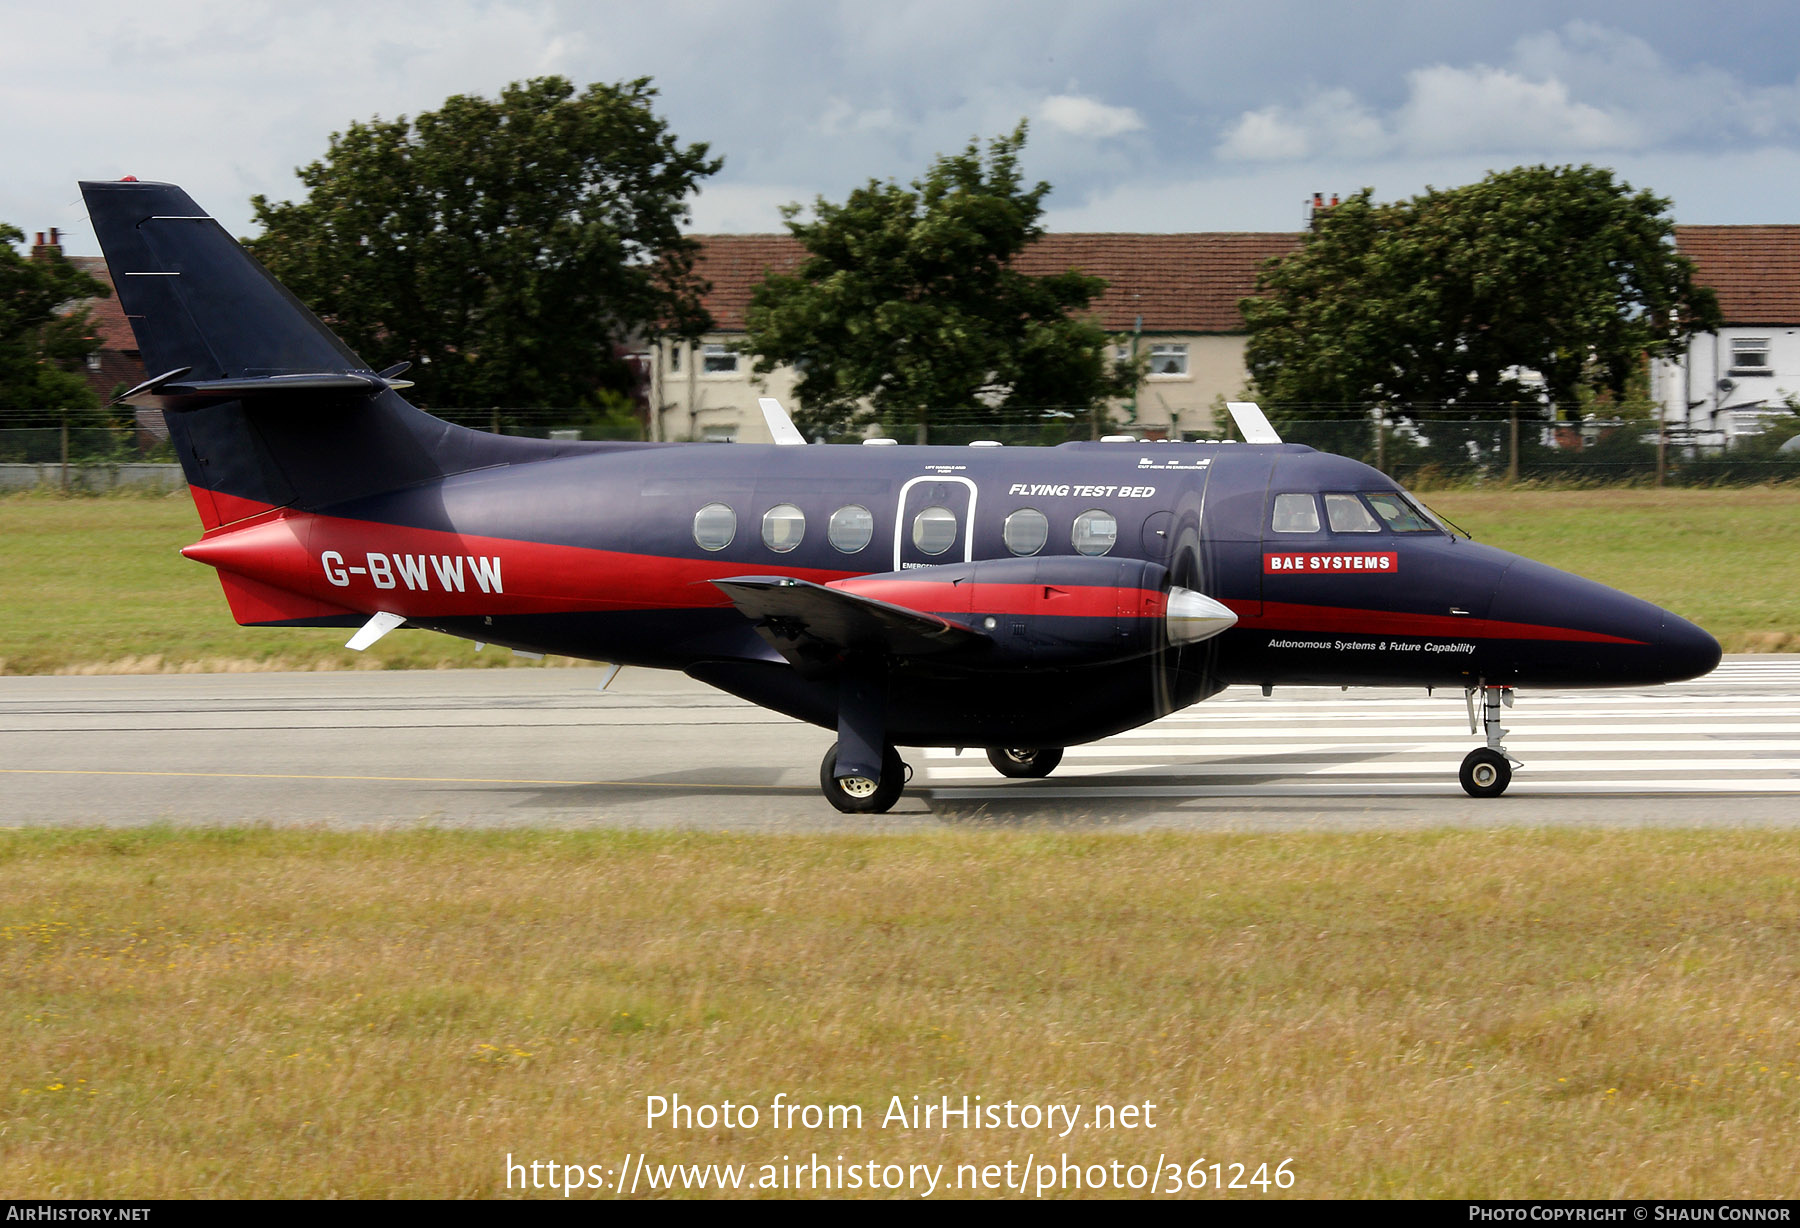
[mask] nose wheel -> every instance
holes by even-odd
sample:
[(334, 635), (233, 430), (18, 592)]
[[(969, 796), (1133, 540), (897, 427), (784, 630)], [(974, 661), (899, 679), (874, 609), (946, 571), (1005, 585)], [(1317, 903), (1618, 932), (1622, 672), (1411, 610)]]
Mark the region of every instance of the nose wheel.
[(1509, 786), (1513, 767), (1518, 763), (1504, 750), (1503, 739), (1508, 731), (1500, 726), (1501, 708), (1513, 706), (1513, 688), (1487, 685), (1483, 682), (1465, 689), (1472, 733), (1478, 732), (1474, 698), (1478, 689), (1482, 695), (1481, 731), (1485, 732), (1486, 745), (1470, 752), (1463, 760), (1459, 774), (1460, 785), (1470, 796), (1480, 798), (1501, 796)]
[(1483, 747), (1470, 752), (1462, 762), (1459, 777), (1463, 789), (1472, 797), (1495, 797), (1503, 793), (1511, 781), (1511, 764), (1504, 754)]

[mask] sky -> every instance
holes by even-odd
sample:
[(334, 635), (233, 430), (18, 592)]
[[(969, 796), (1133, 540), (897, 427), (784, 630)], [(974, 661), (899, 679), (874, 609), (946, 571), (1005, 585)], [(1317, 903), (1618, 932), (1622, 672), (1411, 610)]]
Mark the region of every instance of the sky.
[(319, 158), (348, 122), (432, 111), (452, 94), (495, 95), (506, 83), (556, 73), (583, 84), (653, 78), (660, 114), (683, 142), (704, 142), (725, 165), (690, 203), (695, 232), (779, 232), (784, 203), (839, 200), (869, 179), (911, 181), (940, 156), (1030, 123), (1023, 170), (1052, 184), (1044, 220), (1056, 231), (1299, 230), (1309, 196), (1372, 188), (1377, 200), (1396, 200), (1521, 164), (1594, 163), (1671, 200), (1679, 223), (1800, 223), (1800, 4), (1768, 3), (1337, 0), (1111, 0), (883, 0), (666, 0), (654, 5), (593, 0), (312, 0), (268, 5), (257, 0), (73, 0), (57, 5), (0, 0), (0, 220), (28, 233), (59, 227), (69, 254), (98, 254), (75, 184), (82, 178), (136, 177), (179, 182), (235, 235), (254, 234), (249, 197), (298, 198), (296, 168)]

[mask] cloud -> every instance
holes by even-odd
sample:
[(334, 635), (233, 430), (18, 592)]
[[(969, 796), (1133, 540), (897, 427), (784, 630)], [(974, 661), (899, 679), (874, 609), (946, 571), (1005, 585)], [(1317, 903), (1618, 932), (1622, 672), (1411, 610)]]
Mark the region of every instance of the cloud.
[(1080, 95), (1060, 94), (1045, 99), (1038, 109), (1038, 115), (1049, 125), (1071, 135), (1093, 138), (1106, 138), (1144, 129), (1144, 121), (1133, 108), (1108, 105)]
[(1297, 102), (1280, 102), (1241, 112), (1221, 125), (1214, 154), (1227, 163), (1294, 161), (1320, 157), (1424, 157), (1458, 155), (1510, 155), (1541, 158), (1605, 156), (1658, 148), (1746, 148), (1800, 137), (1800, 82), (1752, 84), (1709, 64), (1673, 65), (1644, 39), (1594, 23), (1579, 21), (1519, 37), (1502, 63), (1436, 63), (1405, 70), (1403, 96), (1377, 110), (1346, 88), (1317, 91)]
[(1644, 133), (1627, 118), (1605, 109), (1574, 100), (1562, 80), (1531, 80), (1510, 71), (1479, 66), (1463, 69), (1437, 65), (1408, 73), (1409, 98), (1393, 119), (1398, 146), (1410, 154), (1519, 151), (1582, 152), (1636, 148), (1645, 143)]
[(1228, 161), (1291, 161), (1316, 156), (1372, 156), (1385, 152), (1394, 142), (1381, 123), (1346, 89), (1321, 92), (1296, 109), (1273, 106), (1245, 113), (1228, 128), (1218, 147), (1218, 156)]

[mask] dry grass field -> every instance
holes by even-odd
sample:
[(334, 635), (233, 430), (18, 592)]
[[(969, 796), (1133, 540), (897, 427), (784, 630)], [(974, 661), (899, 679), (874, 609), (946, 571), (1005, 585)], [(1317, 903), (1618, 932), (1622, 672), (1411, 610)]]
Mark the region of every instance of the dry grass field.
[[(1796, 1197), (1800, 1131), (1800, 836), (1784, 833), (1538, 831), (1364, 836), (1105, 836), (981, 830), (899, 839), (549, 833), (151, 831), (63, 833), (0, 831), (0, 1197), (504, 1196), (507, 1157), (618, 1169), (622, 1160), (759, 1165), (818, 1155), (850, 1165), (970, 1165), (1211, 1163), (1289, 1166), (1292, 1197)], [(1075, 1131), (882, 1128), (891, 1096), (1085, 1106)], [(757, 1129), (646, 1127), (646, 1097), (762, 1106)], [(793, 1102), (861, 1106), (862, 1128), (772, 1129), (767, 1108), (780, 1093)], [(1148, 1103), (1153, 1128), (1088, 1129), (1090, 1106)]]

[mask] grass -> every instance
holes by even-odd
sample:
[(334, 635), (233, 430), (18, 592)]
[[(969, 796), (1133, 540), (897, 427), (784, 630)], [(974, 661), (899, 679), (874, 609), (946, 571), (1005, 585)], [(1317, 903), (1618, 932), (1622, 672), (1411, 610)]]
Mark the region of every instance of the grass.
[(534, 664), (500, 649), (477, 653), (471, 642), (416, 631), (388, 636), (360, 655), (343, 648), (348, 631), (323, 628), (248, 628), (235, 625), (213, 569), (182, 559), (180, 549), (200, 537), (200, 525), (189, 496), (181, 491), (167, 495), (127, 495), (67, 498), (41, 492), (0, 498), (0, 674), (205, 672), (338, 669), (465, 668)]
[(1428, 495), (1426, 501), (1481, 540), (1633, 593), (1679, 613), (1714, 633), (1729, 652), (1800, 651), (1800, 585), (1795, 566), (1800, 557), (1800, 487), (1658, 490), (1638, 488), (1588, 490), (1448, 491)]
[[(239, 628), (233, 622), (212, 570), (179, 557), (179, 549), (199, 537), (197, 518), (185, 493), (163, 496), (75, 497), (36, 494), (0, 498), (0, 674), (163, 672), (273, 669), (452, 668), (519, 664), (505, 651), (475, 652), (471, 643), (419, 632), (391, 635), (362, 655), (346, 651), (342, 629)], [(1573, 491), (1444, 491), (1428, 500), (1482, 540), (1625, 589), (1691, 618), (1720, 638), (1727, 651), (1780, 651), (1800, 648), (1800, 586), (1793, 581), (1794, 560), (1800, 557), (1800, 488), (1653, 491), (1623, 488)]]
[[(1079, 1162), (1290, 1163), (1297, 1197), (1793, 1197), (1800, 1189), (1800, 1027), (1795, 1016), (1800, 836), (1788, 833), (1522, 831), (1350, 836), (1083, 835), (979, 830), (896, 838), (409, 831), (369, 834), (156, 829), (100, 832), (0, 831), (0, 1031), (0, 1190), (28, 1197), (463, 1197), (506, 1193), (505, 1157), (615, 1166), (629, 1152), (656, 1162), (746, 1163), (840, 1155), (851, 1164)], [(892, 1096), (1046, 1104), (1153, 1104), (1154, 1129), (962, 1130), (882, 1128)], [(754, 1129), (646, 1127), (650, 1095), (762, 1107)], [(803, 1104), (861, 1105), (863, 1128), (773, 1130), (767, 1109), (777, 1092)]]

